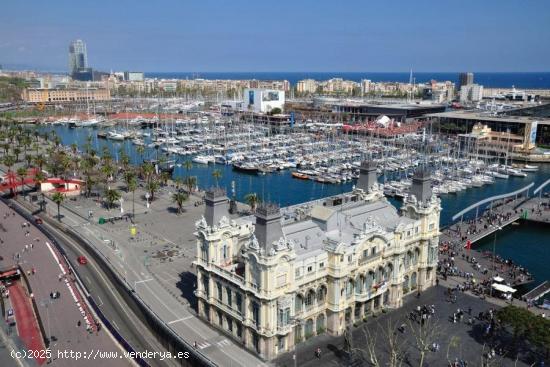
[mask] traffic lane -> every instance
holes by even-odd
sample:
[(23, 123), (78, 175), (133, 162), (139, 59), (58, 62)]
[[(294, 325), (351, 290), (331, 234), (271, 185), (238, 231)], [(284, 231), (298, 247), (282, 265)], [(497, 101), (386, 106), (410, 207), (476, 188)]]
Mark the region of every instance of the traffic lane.
[[(145, 325), (140, 322), (139, 318), (132, 314), (124, 300), (115, 294), (115, 286), (110, 283), (97, 264), (92, 256), (83, 248), (74, 243), (74, 241), (49, 224), (44, 224), (51, 233), (54, 234), (58, 242), (65, 251), (78, 275), (85, 285), (90, 293), (90, 295), (99, 307), (105, 316), (132, 347), (137, 351), (166, 351), (149, 332)], [(166, 359), (164, 362), (158, 360), (147, 360), (151, 365), (160, 367), (169, 365)], [(85, 256), (88, 262), (84, 265), (79, 264), (76, 260), (79, 256)]]

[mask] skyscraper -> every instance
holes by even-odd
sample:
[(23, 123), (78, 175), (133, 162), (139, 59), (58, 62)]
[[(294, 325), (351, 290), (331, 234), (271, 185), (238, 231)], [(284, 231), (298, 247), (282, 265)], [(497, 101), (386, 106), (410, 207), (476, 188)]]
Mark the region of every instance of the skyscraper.
[(69, 72), (72, 77), (81, 71), (87, 68), (87, 54), (86, 47), (85, 43), (81, 40), (74, 40), (69, 46)]
[(474, 83), (474, 74), (470, 72), (459, 73), (459, 81), (458, 90), (460, 90), (462, 86), (469, 85)]

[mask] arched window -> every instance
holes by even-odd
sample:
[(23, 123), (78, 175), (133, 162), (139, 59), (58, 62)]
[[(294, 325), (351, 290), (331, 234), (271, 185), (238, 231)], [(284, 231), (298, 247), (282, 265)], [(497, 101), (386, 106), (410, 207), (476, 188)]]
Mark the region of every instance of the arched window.
[(299, 294), (297, 294), (295, 298), (295, 313), (297, 314), (301, 313), (303, 305), (303, 299), (301, 295)]

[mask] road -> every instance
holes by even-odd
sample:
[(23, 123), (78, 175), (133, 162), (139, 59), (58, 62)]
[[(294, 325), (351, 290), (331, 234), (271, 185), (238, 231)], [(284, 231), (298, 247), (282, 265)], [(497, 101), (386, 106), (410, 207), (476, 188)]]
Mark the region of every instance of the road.
[[(55, 227), (49, 224), (45, 220), (42, 227), (53, 235), (64, 250), (79, 276), (89, 291), (91, 296), (106, 317), (131, 346), (137, 351), (166, 351), (158, 342), (155, 337), (126, 304), (120, 295), (118, 289), (103, 272), (95, 261), (92, 255), (87, 252), (83, 247)], [(152, 360), (146, 360), (153, 366), (170, 366), (172, 362), (175, 366), (175, 361), (167, 360), (162, 361), (154, 359)], [(84, 265), (77, 265), (76, 258), (81, 255), (85, 255), (88, 260), (88, 264)]]

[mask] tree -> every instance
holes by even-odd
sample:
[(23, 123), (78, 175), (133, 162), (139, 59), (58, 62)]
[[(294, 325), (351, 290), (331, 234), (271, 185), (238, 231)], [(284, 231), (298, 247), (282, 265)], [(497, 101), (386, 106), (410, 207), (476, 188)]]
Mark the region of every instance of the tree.
[(127, 192), (129, 192), (131, 191), (129, 185), (130, 187), (130, 182), (134, 181), (136, 177), (135, 172), (131, 170), (124, 172), (124, 181), (127, 187)]
[(215, 169), (212, 173), (212, 175), (215, 180), (216, 187), (220, 186), (219, 185), (219, 180), (222, 176), (222, 174), (221, 170), (217, 169)]
[(139, 154), (140, 158), (140, 162), (144, 161), (143, 160), (143, 155), (145, 151), (145, 150), (144, 146), (141, 146), (141, 145), (136, 148), (136, 152)]
[(59, 192), (55, 192), (52, 196), (52, 201), (54, 201), (57, 205), (57, 213), (58, 211), (57, 217), (60, 222), (61, 222), (60, 210), (60, 206), (63, 201), (64, 201), (65, 197), (65, 195)]
[(6, 157), (5, 155), (3, 162), (5, 166), (7, 166), (9, 172), (11, 171), (11, 167), (16, 163), (16, 161), (15, 157), (11, 155), (7, 155)]
[(41, 183), (42, 183), (46, 180), (46, 176), (45, 175), (42, 171), (38, 171), (35, 175), (34, 180), (37, 191), (40, 187)]
[(131, 178), (127, 183), (127, 190), (132, 192), (132, 218), (136, 217), (135, 216), (135, 191), (137, 188), (137, 179), (134, 174)]
[(105, 200), (107, 201), (109, 210), (112, 208), (113, 204), (121, 198), (121, 195), (119, 191), (114, 189), (107, 189), (105, 192)]
[(435, 318), (431, 317), (432, 318), (426, 318), (424, 322), (420, 323), (414, 322), (409, 319), (408, 321), (410, 332), (413, 337), (413, 344), (420, 354), (420, 358), (419, 362), (418, 367), (423, 367), (426, 355), (429, 352), (441, 333), (439, 322)]
[(177, 204), (178, 208), (178, 214), (181, 214), (183, 209), (183, 205), (184, 203), (188, 198), (188, 194), (182, 191), (178, 191), (172, 195), (172, 198), (173, 202)]
[(261, 201), (257, 194), (255, 193), (250, 193), (245, 196), (245, 201), (250, 207), (252, 212), (254, 212), (255, 211), (257, 206)]
[(155, 172), (155, 168), (153, 164), (149, 162), (142, 164), (141, 169), (141, 170), (146, 182), (147, 182), (148, 184), (152, 177)]
[(38, 167), (41, 172), (43, 167), (46, 163), (46, 161), (43, 155), (36, 155), (38, 156), (34, 157), (34, 164)]
[(189, 193), (192, 193), (197, 184), (197, 177), (195, 176), (189, 176), (185, 178), (185, 183), (188, 189)]
[(21, 188), (20, 190), (22, 194), (24, 191), (24, 181), (27, 176), (27, 169), (23, 167), (19, 167), (16, 172), (19, 179), (20, 179), (21, 184)]
[(155, 192), (158, 191), (159, 187), (159, 184), (157, 180), (152, 180), (147, 183), (146, 188), (150, 195), (150, 200), (153, 201), (154, 199)]

